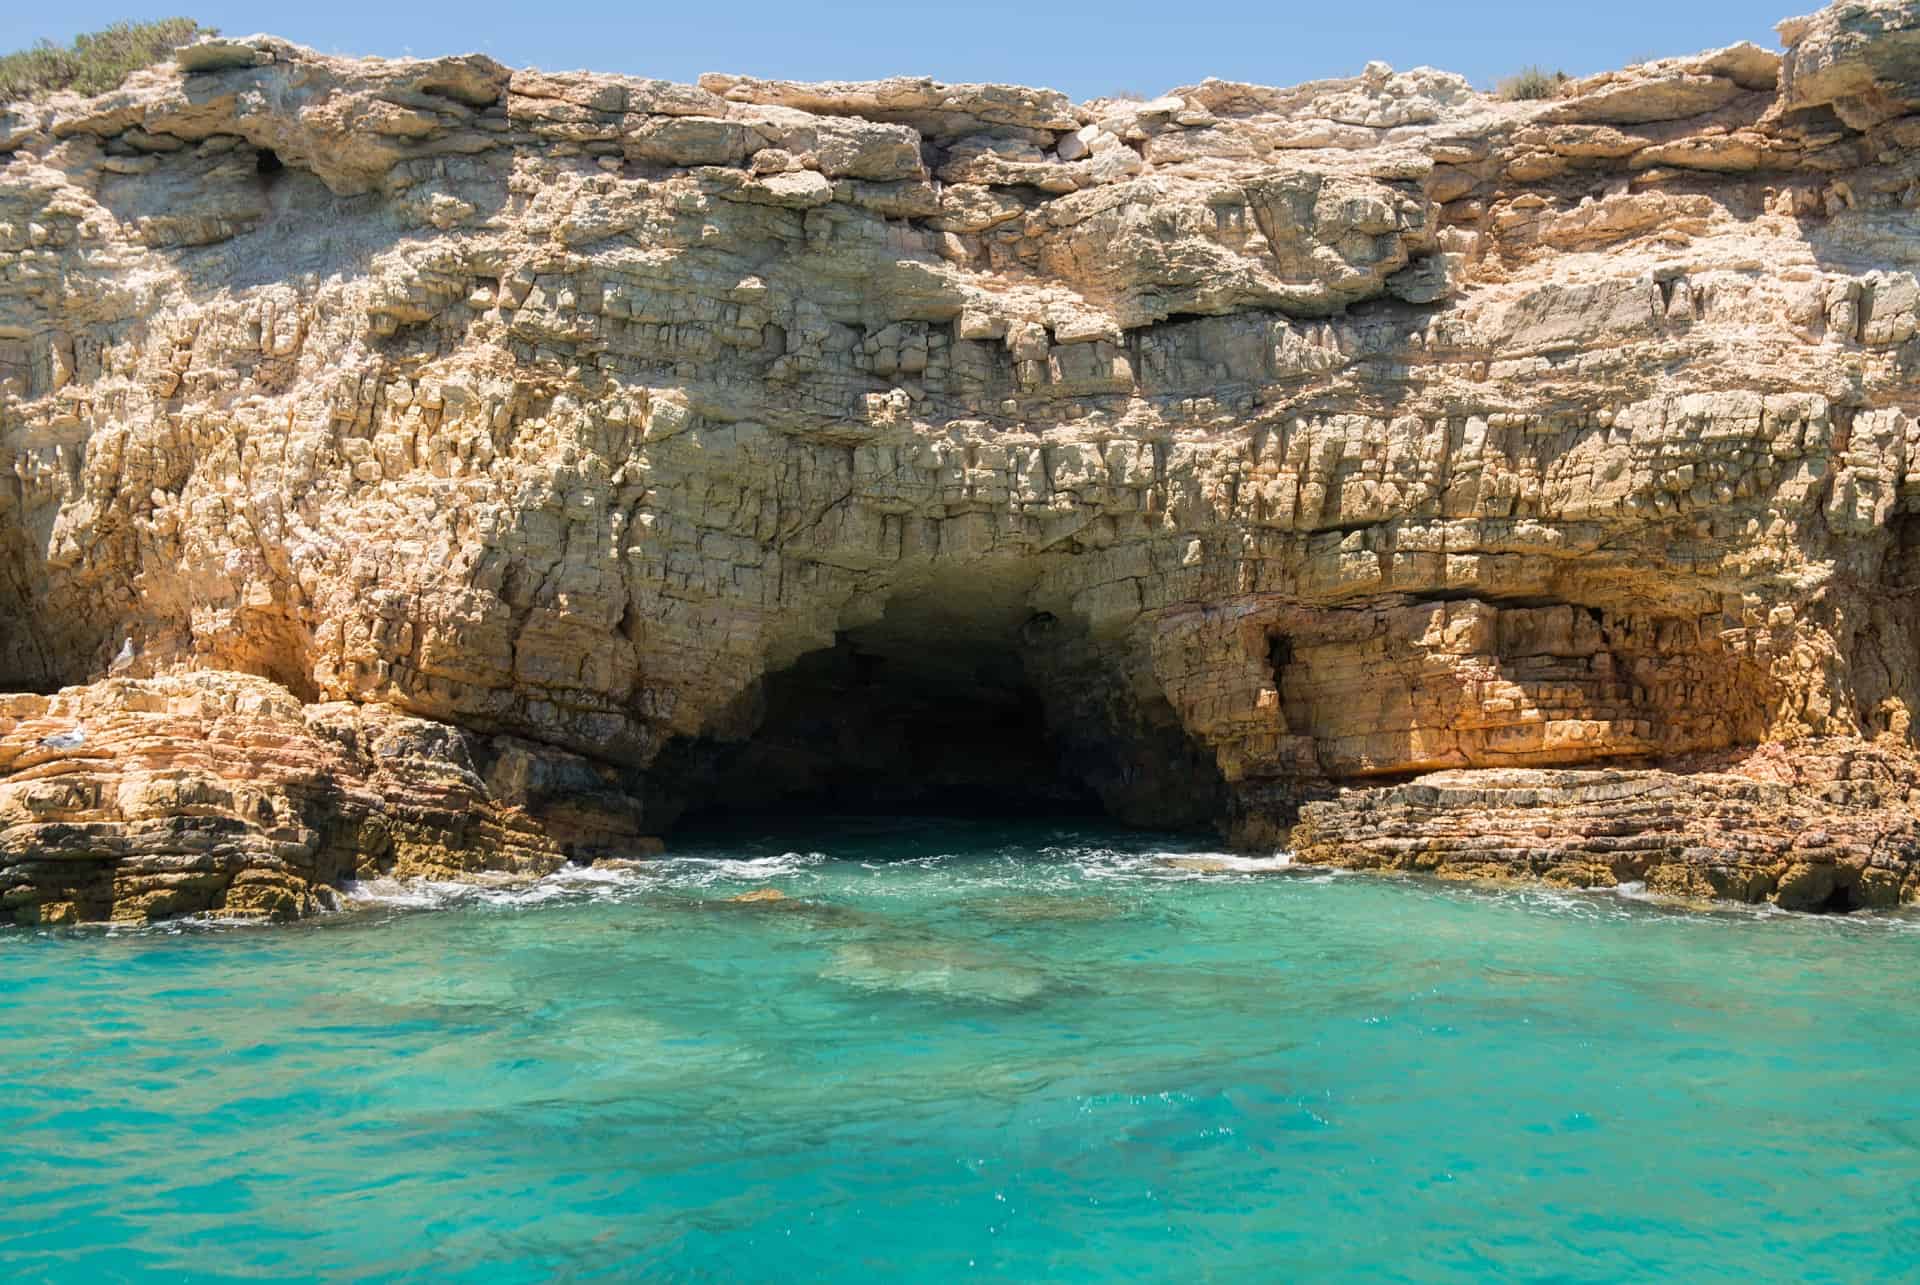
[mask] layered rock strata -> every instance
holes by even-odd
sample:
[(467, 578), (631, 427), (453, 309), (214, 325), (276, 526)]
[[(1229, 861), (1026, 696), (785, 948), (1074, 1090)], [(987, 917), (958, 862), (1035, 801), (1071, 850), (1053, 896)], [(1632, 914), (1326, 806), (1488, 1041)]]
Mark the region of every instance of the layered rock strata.
[(1891, 907), (1914, 900), (1913, 855), (1920, 843), (1920, 792), (1911, 757), (1830, 741), (1789, 757), (1776, 745), (1743, 761), (1695, 771), (1494, 769), (1432, 773), (1407, 784), (1359, 791), (1338, 800), (1308, 803), (1296, 828), (1297, 860), (1356, 869), (1424, 872), (1458, 880), (1528, 878), (1569, 887), (1600, 888), (1640, 885), (1649, 893), (1689, 901), (1774, 902), (1789, 909), (1840, 912)]
[(0, 911), (39, 923), (156, 919), (210, 912), (290, 920), (336, 904), (335, 887), (349, 879), (383, 876), (463, 880), (547, 874), (576, 857), (645, 851), (636, 818), (622, 826), (597, 769), (587, 760), (500, 738), (481, 740), (442, 723), (406, 717), (385, 706), (344, 702), (305, 705), (274, 682), (239, 674), (189, 671), (154, 679), (113, 679), (47, 696), (0, 696)]
[[(1052, 91), (914, 80), (810, 85), (711, 75), (697, 84), (509, 69), (482, 57), (347, 61), (263, 37), (201, 43), (105, 96), (8, 107), (0, 125), (0, 686), (27, 692), (0, 705), (0, 903), (20, 920), (310, 911), (351, 874), (541, 869), (619, 852), (742, 793), (782, 807), (816, 794), (931, 803), (934, 785), (988, 808), (1088, 801), (1137, 824), (1217, 825), (1247, 845), (1288, 841), (1308, 859), (1648, 884), (1806, 905), (1919, 897), (1906, 797), (1920, 684), (1920, 235), (1920, 18), (1912, 4), (1848, 0), (1781, 26), (1784, 55), (1748, 45), (1587, 78), (1540, 102), (1502, 103), (1428, 68), (1276, 89), (1211, 80), (1148, 102), (1073, 103)], [(1762, 780), (1782, 744), (1806, 779)]]

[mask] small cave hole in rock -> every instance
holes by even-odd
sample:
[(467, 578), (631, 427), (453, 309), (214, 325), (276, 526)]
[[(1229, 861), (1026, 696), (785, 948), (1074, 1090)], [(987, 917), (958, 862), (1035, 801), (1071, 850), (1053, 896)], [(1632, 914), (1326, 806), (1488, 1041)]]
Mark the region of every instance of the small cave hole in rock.
[(1099, 817), (1101, 800), (1073, 771), (1072, 755), (1050, 731), (1044, 701), (1023, 658), (1033, 616), (1020, 599), (985, 601), (962, 590), (890, 603), (882, 619), (840, 631), (831, 646), (808, 653), (765, 676), (732, 737), (713, 736), (674, 742), (649, 773), (661, 791), (648, 805), (677, 835), (753, 815), (827, 816), (882, 815), (1033, 817)]
[(1920, 589), (1920, 512), (1897, 512), (1890, 516), (1887, 527), (1892, 540), (1882, 568), (1881, 583), (1896, 595), (1910, 596)]
[(1289, 636), (1277, 633), (1269, 636), (1268, 658), (1272, 676), (1278, 685), (1286, 668), (1294, 662), (1294, 653), (1292, 640)]
[(269, 148), (259, 148), (255, 154), (256, 172), (263, 180), (270, 181), (279, 176), (285, 169), (284, 164), (275, 151)]
[(1820, 903), (1812, 908), (1815, 913), (1830, 914), (1850, 914), (1861, 908), (1857, 895), (1857, 889), (1855, 885), (1838, 882)]
[(1270, 632), (1268, 638), (1268, 662), (1270, 675), (1281, 704), (1282, 715), (1290, 729), (1310, 727), (1312, 723), (1310, 677), (1297, 655), (1292, 637), (1284, 633)]

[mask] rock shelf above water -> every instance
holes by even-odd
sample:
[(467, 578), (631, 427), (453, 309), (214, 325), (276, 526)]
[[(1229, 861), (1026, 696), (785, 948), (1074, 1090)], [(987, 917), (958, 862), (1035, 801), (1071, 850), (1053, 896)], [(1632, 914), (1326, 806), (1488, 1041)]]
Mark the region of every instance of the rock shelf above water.
[(0, 912), (26, 922), (315, 911), (353, 874), (527, 873), (643, 851), (683, 814), (819, 797), (1099, 808), (1136, 825), (1214, 826), (1243, 846), (1297, 845), (1302, 859), (1649, 886), (1826, 909), (1916, 900), (1913, 712), (1920, 698), (1920, 16), (1912, 4), (1849, 0), (1782, 25), (1783, 54), (1745, 45), (1582, 79), (1545, 101), (1503, 102), (1425, 67), (1279, 89), (1207, 80), (1152, 100), (1073, 103), (1050, 90), (912, 79), (809, 85), (713, 74), (697, 84), (511, 69), (479, 55), (421, 61), (331, 58), (268, 36), (207, 42), (105, 94), (0, 108), (0, 690), (0, 826)]

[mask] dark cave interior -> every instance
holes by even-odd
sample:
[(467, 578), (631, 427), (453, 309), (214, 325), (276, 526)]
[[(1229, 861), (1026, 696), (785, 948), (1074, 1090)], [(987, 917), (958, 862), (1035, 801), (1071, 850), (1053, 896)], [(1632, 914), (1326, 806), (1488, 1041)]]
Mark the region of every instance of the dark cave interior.
[(1049, 727), (1044, 703), (1022, 660), (1021, 628), (1031, 613), (1011, 602), (984, 611), (961, 595), (933, 594), (890, 604), (882, 619), (838, 633), (834, 643), (766, 676), (757, 695), (756, 730), (745, 741), (693, 740), (671, 745), (655, 766), (654, 779), (671, 782), (664, 808), (681, 824), (697, 825), (753, 814), (1102, 815), (1101, 800), (1074, 773)]

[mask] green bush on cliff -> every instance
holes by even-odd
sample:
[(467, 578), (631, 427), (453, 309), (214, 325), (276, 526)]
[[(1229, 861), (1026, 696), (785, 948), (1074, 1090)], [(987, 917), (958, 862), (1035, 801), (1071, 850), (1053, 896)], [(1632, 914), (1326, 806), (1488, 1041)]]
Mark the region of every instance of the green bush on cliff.
[(116, 88), (131, 71), (167, 60), (176, 47), (217, 31), (186, 17), (171, 17), (143, 23), (117, 22), (100, 31), (78, 35), (68, 49), (43, 39), (31, 48), (0, 56), (0, 102), (41, 97), (63, 89), (92, 95)]

